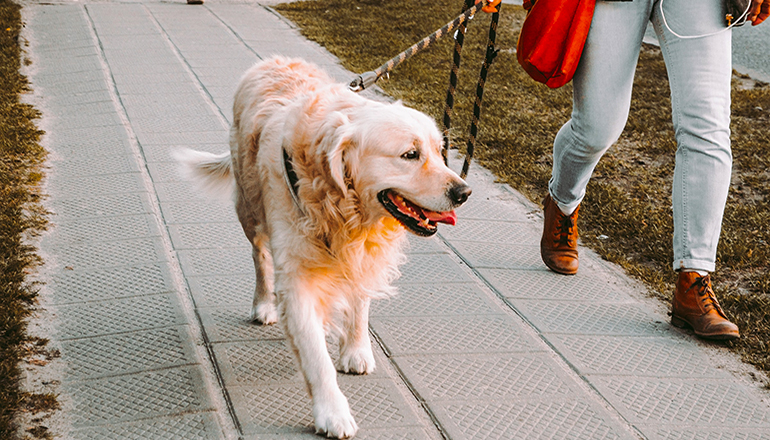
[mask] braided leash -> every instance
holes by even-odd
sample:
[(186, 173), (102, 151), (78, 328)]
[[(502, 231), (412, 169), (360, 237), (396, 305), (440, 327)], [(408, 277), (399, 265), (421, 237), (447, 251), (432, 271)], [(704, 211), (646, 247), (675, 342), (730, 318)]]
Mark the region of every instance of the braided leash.
[(474, 102), (473, 114), (470, 131), (470, 135), (467, 144), (466, 155), (460, 176), (463, 180), (467, 175), (475, 147), (479, 120), (480, 120), (481, 106), (483, 98), (483, 94), (489, 68), (496, 56), (498, 52), (495, 48), (496, 35), (499, 18), (500, 4), (492, 16), (489, 30), (487, 47), (484, 61), (481, 68), (476, 90), (476, 99)]
[(364, 72), (349, 83), (349, 89), (354, 92), (359, 92), (371, 86), (384, 76), (386, 76), (399, 65), (436, 42), (456, 29), (455, 44), (453, 59), (453, 64), (450, 74), (450, 84), (447, 91), (446, 104), (443, 121), (444, 125), (442, 155), (445, 163), (448, 164), (449, 134), (450, 127), (461, 57), (460, 57), (467, 25), (474, 15), (481, 10), (492, 13), (485, 59), (481, 68), (477, 85), (470, 134), (467, 145), (467, 150), (460, 177), (465, 178), (469, 169), (475, 147), (484, 89), (489, 68), (498, 52), (495, 48), (495, 42), (501, 4), (500, 0), (488, 0), (473, 4), (475, 0), (465, 0), (465, 11), (453, 20), (438, 30), (394, 57), (373, 71)]
[[(449, 84), (446, 97), (446, 105), (443, 118), (444, 129), (443, 132), (443, 147), (441, 151), (445, 164), (448, 164), (448, 151), (450, 147), (449, 131), (451, 124), (451, 120), (458, 77), (461, 60), (461, 53), (464, 42), (464, 37), (466, 32), (467, 24), (463, 22), (458, 28), (455, 37), (455, 43), (453, 55), (453, 64), (450, 73)], [(464, 9), (467, 9), (473, 5), (474, 0), (465, 0)]]
[(433, 33), (394, 57), (373, 71), (369, 71), (362, 74), (349, 83), (349, 89), (355, 92), (359, 92), (371, 86), (382, 77), (386, 75), (403, 62), (431, 45), (457, 28), (468, 20), (485, 6), (485, 2), (482, 1), (466, 10), (452, 21)]
[(473, 104), (473, 114), (466, 152), (460, 177), (464, 179), (468, 174), (475, 147), (479, 121), (481, 116), (481, 103), (484, 96), (484, 86), (487, 81), (487, 73), (498, 52), (495, 48), (495, 40), (497, 36), (497, 26), (500, 16), (500, 8), (503, 4), (498, 0), (487, 0), (488, 4), (483, 1), (473, 4), (475, 0), (465, 0), (465, 11), (440, 29), (424, 38), (374, 70), (362, 73), (347, 86), (354, 92), (359, 92), (373, 85), (381, 78), (387, 75), (400, 64), (417, 54), (456, 29), (455, 42), (452, 69), (449, 75), (449, 88), (447, 89), (446, 104), (444, 115), (443, 147), (441, 151), (445, 165), (449, 162), (448, 152), (450, 147), (449, 142), (449, 130), (452, 120), (452, 114), (457, 86), (457, 74), (460, 69), (460, 56), (465, 38), (466, 25), (480, 9), (492, 13), (492, 19), (489, 25), (489, 37), (487, 41), (487, 49), (476, 86), (476, 99)]

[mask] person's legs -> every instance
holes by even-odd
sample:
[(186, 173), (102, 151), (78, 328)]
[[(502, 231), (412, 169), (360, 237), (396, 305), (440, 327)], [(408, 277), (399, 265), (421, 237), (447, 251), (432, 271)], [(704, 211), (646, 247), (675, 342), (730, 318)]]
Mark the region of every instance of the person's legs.
[[(739, 337), (739, 329), (727, 319), (712, 290), (710, 276), (697, 275), (714, 270), (723, 214), (730, 182), (732, 161), (730, 138), (731, 32), (730, 30), (699, 38), (682, 38), (673, 34), (671, 30), (682, 36), (692, 36), (710, 34), (726, 29), (722, 2), (717, 0), (694, 2), (679, 0), (663, 0), (663, 15), (660, 3), (656, 3), (652, 17), (666, 64), (671, 88), (673, 122), (678, 146), (677, 150), (672, 199), (674, 218), (674, 269), (680, 271), (672, 307), (672, 324), (681, 327), (692, 327), (697, 335), (711, 339), (733, 339)], [(664, 25), (664, 16), (669, 28)]]
[[(653, 20), (667, 67), (671, 91), (673, 120), (678, 147), (676, 157), (673, 193), (674, 227), (674, 270), (695, 269), (712, 272), (715, 268), (716, 250), (721, 228), (722, 218), (730, 182), (732, 161), (730, 141), (731, 31), (701, 38), (684, 39), (674, 36), (662, 23), (660, 4), (656, 4), (653, 14)], [(697, 35), (711, 33), (725, 28), (721, 0), (694, 2), (679, 0), (664, 0), (663, 7), (669, 27), (681, 35)]]
[(603, 154), (619, 137), (626, 123), (629, 110), (634, 76), (642, 40), (649, 19), (651, 6), (648, 0), (639, 0), (631, 2), (597, 2), (591, 27), (578, 68), (573, 79), (573, 104), (572, 119), (563, 126), (557, 135), (554, 144), (554, 166), (549, 188), (552, 197), (562, 209), (570, 210), (577, 206), (585, 195), (585, 188), (594, 168)]
[(649, 0), (638, 0), (631, 2), (597, 2), (591, 26), (581, 59), (573, 80), (573, 107), (572, 118), (559, 131), (554, 142), (552, 177), (549, 184), (549, 195), (544, 202), (545, 217), (544, 232), (541, 241), (541, 255), (545, 263), (550, 269), (563, 274), (575, 274), (578, 268), (576, 210), (585, 195), (585, 189), (593, 171), (600, 158), (621, 134), (628, 116), (633, 80), (642, 40), (650, 16), (651, 4)]

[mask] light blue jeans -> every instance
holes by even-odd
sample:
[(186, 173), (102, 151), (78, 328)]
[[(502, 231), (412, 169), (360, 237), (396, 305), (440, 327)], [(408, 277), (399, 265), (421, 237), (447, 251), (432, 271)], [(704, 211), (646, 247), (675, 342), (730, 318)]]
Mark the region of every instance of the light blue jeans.
[[(677, 145), (673, 188), (674, 248), (674, 270), (687, 269), (714, 271), (716, 252), (731, 175), (732, 159), (730, 140), (731, 30), (704, 38), (684, 39), (675, 36), (663, 25), (658, 0), (634, 0), (630, 2), (610, 2), (598, 1), (585, 48), (573, 81), (574, 90), (572, 119), (561, 128), (555, 139), (553, 172), (549, 187), (552, 197), (562, 209), (571, 210), (579, 204), (585, 195), (586, 186), (599, 159), (620, 136), (628, 117), (633, 80), (642, 40), (648, 21), (652, 21), (658, 37), (667, 68), (671, 91), (673, 120)], [(721, 0), (663, 0), (665, 17), (672, 31), (684, 36), (707, 34), (725, 28), (723, 6)]]

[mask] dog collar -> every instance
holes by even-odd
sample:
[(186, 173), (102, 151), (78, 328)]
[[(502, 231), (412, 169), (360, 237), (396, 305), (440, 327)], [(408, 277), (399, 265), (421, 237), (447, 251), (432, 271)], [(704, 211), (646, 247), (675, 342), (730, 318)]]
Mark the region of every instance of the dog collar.
[(285, 148), (282, 148), (283, 158), (283, 172), (284, 179), (290, 191), (289, 191), (296, 206), (302, 213), (303, 211), (299, 200), (298, 193), (299, 188), (298, 181), (298, 177), (295, 171), (294, 171), (291, 159)]

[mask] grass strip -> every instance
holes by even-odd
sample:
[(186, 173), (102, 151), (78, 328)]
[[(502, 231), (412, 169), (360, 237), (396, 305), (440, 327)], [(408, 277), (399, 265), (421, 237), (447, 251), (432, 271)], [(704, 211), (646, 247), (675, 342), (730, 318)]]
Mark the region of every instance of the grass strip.
[[(671, 212), (671, 193), (676, 146), (671, 118), (669, 87), (664, 63), (659, 48), (645, 45), (641, 51), (628, 123), (620, 139), (599, 163), (581, 209), (580, 227), (583, 244), (593, 248), (606, 259), (625, 268), (629, 274), (644, 281), (656, 297), (669, 302), (674, 288), (675, 275), (671, 270), (673, 222)], [(770, 367), (770, 205), (770, 86), (736, 76), (733, 86), (732, 133), (734, 161), (733, 182), (725, 214), (714, 282), (717, 294), (730, 317), (740, 326), (743, 338), (731, 345), (745, 360), (768, 372)], [(538, 204), (545, 195), (552, 165), (552, 146), (554, 135), (571, 114), (571, 84), (554, 91), (531, 80), (517, 64), (515, 50), (518, 34), (525, 15), (521, 6), (503, 5), (497, 41), (500, 52), (490, 70), (474, 159)], [(313, 0), (279, 5), (276, 9), (299, 26), (303, 35), (327, 48), (346, 68), (357, 73), (371, 70), (452, 19), (462, 10), (462, 0), (437, 0), (422, 4), (404, 0)], [(452, 39), (448, 38), (396, 68), (389, 80), (377, 84), (392, 96), (441, 120), (451, 64)], [(466, 36), (453, 121), (453, 145), (465, 145), (477, 77), (485, 48), (489, 14), (480, 14), (471, 22)]]
[(38, 143), (42, 132), (36, 128), (33, 121), (41, 115), (31, 106), (20, 102), (20, 95), (29, 91), (27, 79), (18, 72), (21, 66), (21, 52), (19, 36), (22, 25), (20, 13), (20, 6), (8, 0), (0, 0), (0, 438), (16, 438), (15, 416), (25, 403), (27, 396), (19, 388), (20, 372), (19, 365), (25, 355), (25, 346), (30, 340), (26, 334), (26, 319), (30, 314), (36, 298), (35, 286), (27, 282), (26, 275), (38, 262), (33, 248), (25, 244), (25, 237), (45, 229), (45, 220), (37, 188), (42, 176), (40, 166), (45, 156), (45, 151)]

